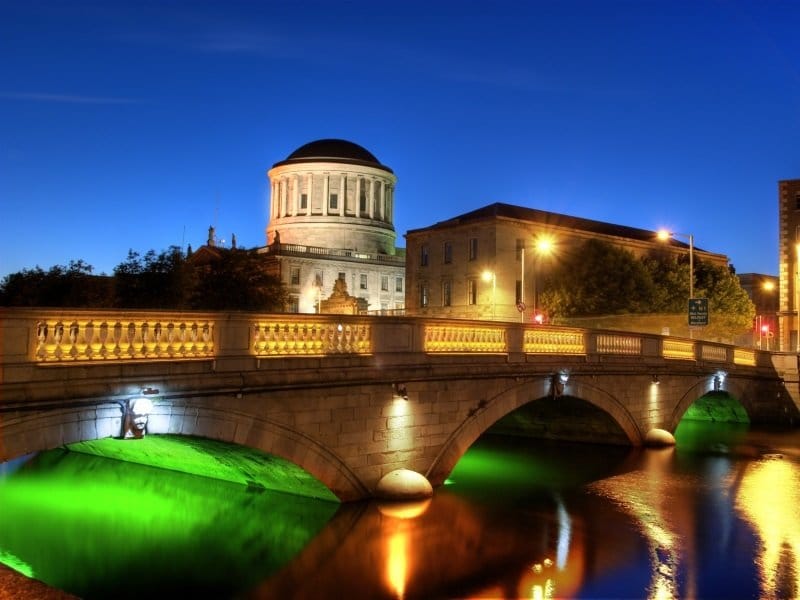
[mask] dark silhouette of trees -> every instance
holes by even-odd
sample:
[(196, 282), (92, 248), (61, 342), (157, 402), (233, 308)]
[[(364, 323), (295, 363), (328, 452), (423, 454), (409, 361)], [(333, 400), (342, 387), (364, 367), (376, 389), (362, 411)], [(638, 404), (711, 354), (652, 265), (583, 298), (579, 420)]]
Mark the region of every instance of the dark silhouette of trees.
[(0, 305), (11, 306), (71, 307), (111, 307), (111, 291), (113, 283), (109, 277), (92, 275), (93, 267), (81, 260), (70, 262), (67, 266), (56, 265), (45, 271), (39, 266), (7, 275), (0, 284)]
[(288, 299), (288, 294), (279, 278), (268, 273), (265, 269), (264, 258), (253, 250), (237, 249), (218, 249), (219, 258), (209, 263), (207, 267), (203, 267), (191, 297), (192, 308), (211, 310), (243, 310), (272, 312), (283, 311)]
[(82, 260), (70, 262), (68, 266), (55, 266), (46, 271), (38, 267), (7, 275), (0, 283), (0, 305), (13, 306), (96, 308), (243, 310), (273, 312), (283, 310), (289, 297), (279, 278), (268, 273), (264, 257), (252, 250), (214, 248), (212, 259), (201, 262), (193, 260), (174, 246), (160, 253), (151, 250), (143, 255), (131, 250), (126, 259), (115, 267), (112, 276), (92, 274), (93, 268)]

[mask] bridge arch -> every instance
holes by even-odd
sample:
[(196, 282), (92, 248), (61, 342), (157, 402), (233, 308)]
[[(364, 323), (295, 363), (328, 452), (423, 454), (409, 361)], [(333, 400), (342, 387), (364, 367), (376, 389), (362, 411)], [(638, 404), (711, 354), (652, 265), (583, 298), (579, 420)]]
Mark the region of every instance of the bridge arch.
[[(704, 378), (690, 386), (684, 393), (676, 404), (667, 424), (667, 430), (674, 434), (680, 422), (690, 407), (698, 400), (713, 390), (713, 384), (710, 384), (708, 378)], [(735, 378), (727, 378), (720, 391), (727, 393), (737, 401), (748, 414), (748, 418), (752, 416), (747, 405), (748, 390), (743, 387)]]
[[(499, 420), (522, 406), (553, 395), (554, 382), (552, 375), (515, 384), (485, 402), (482, 408), (470, 415), (450, 434), (425, 475), (434, 486), (442, 484), (464, 454), (477, 439)], [(587, 382), (569, 380), (562, 390), (558, 390), (557, 395), (565, 395), (582, 400), (608, 414), (624, 433), (632, 445), (640, 445), (643, 438), (634, 418), (620, 401), (611, 394), (600, 388)]]
[[(198, 405), (177, 406), (169, 402), (156, 402), (147, 427), (148, 435), (169, 434), (200, 437), (245, 446), (286, 459), (311, 474), (326, 486), (343, 502), (370, 496), (366, 486), (341, 458), (312, 438), (281, 423), (262, 417)], [(95, 403), (92, 407), (69, 407), (46, 413), (23, 413), (4, 423), (5, 435), (0, 436), (0, 461), (79, 442), (120, 436), (122, 429), (122, 410), (118, 402)]]

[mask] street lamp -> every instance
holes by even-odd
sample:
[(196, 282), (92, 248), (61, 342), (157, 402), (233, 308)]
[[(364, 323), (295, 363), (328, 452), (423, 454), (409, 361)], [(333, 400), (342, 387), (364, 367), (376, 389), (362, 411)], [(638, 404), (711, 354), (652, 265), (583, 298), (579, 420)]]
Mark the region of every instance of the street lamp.
[[(534, 243), (533, 249), (537, 255), (547, 255), (552, 252), (554, 245), (552, 238), (548, 236), (539, 236)], [(521, 248), (521, 284), (520, 301), (524, 306), (525, 274), (525, 244)], [(533, 304), (532, 302), (534, 320), (536, 317), (536, 306), (537, 302), (536, 289), (536, 264), (535, 260), (536, 256), (534, 256), (533, 281), (532, 289), (533, 295)], [(521, 311), (521, 318), (524, 322), (524, 311)]]
[(496, 304), (495, 300), (496, 294), (496, 273), (493, 271), (487, 271), (482, 272), (482, 279), (487, 282), (492, 281), (492, 319), (495, 320)]
[(693, 263), (694, 243), (692, 234), (685, 234), (667, 231), (669, 230), (662, 229), (658, 231), (657, 236), (659, 240), (666, 241), (677, 236), (687, 237), (689, 244), (689, 267), (690, 271), (689, 284), (689, 297), (690, 301), (694, 297), (693, 288), (694, 272)]

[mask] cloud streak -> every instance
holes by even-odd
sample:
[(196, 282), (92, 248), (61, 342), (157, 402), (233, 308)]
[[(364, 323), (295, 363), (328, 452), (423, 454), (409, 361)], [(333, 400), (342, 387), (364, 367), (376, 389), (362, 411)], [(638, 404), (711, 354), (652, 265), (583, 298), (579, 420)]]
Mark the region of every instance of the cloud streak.
[(118, 98), (97, 96), (58, 94), (30, 92), (0, 92), (0, 99), (42, 102), (77, 104), (129, 104), (138, 103), (138, 100), (129, 98)]

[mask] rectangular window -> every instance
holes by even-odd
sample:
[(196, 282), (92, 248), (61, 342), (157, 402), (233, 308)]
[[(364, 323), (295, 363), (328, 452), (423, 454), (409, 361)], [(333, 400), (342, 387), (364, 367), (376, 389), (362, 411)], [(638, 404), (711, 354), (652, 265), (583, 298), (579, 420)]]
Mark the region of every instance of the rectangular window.
[(306, 209), (307, 211), (308, 203), (308, 194), (303, 192), (300, 196), (300, 209), (305, 211)]
[(344, 272), (339, 272), (338, 275), (338, 279), (344, 281), (346, 280), (346, 273)]
[(290, 271), (290, 281), (291, 285), (300, 285), (300, 267), (292, 267)]
[(450, 281), (443, 281), (442, 284), (442, 305), (446, 307), (452, 305), (451, 290), (452, 286)]
[(296, 296), (292, 296), (290, 299), (289, 312), (292, 313), (299, 313), (299, 298)]
[(796, 193), (795, 202), (795, 208), (796, 210), (800, 210), (800, 192), (798, 192)]
[(522, 302), (522, 282), (519, 280), (516, 281), (515, 290), (515, 303), (518, 304)]
[(334, 210), (338, 210), (338, 194), (334, 193), (332, 193), (331, 195), (330, 193), (329, 204), (329, 209)]
[(516, 239), (516, 260), (519, 261), (521, 260), (523, 248), (524, 248), (524, 240), (520, 238)]
[(443, 251), (444, 263), (448, 264), (452, 262), (452, 246), (451, 242), (445, 242)]
[(398, 292), (403, 292), (403, 278), (401, 277), (396, 277), (395, 287), (395, 291)]
[(427, 283), (420, 283), (420, 307), (424, 308), (428, 306), (428, 290)]
[(467, 287), (468, 305), (477, 305), (477, 281), (473, 279), (469, 279), (467, 283)]
[(477, 259), (478, 245), (478, 238), (470, 238), (469, 243), (469, 260), (472, 261)]
[(420, 266), (428, 266), (428, 248), (427, 244), (421, 246), (420, 251)]
[(389, 287), (389, 277), (385, 275), (381, 275), (381, 291), (388, 291)]
[(367, 181), (361, 178), (360, 183), (359, 206), (359, 212), (361, 216), (367, 213)]
[(320, 287), (320, 289), (323, 285), (323, 271), (317, 271), (315, 274), (315, 286)]
[(367, 284), (368, 283), (367, 274), (360, 274), (360, 286), (359, 284), (360, 289), (364, 290), (368, 289)]

